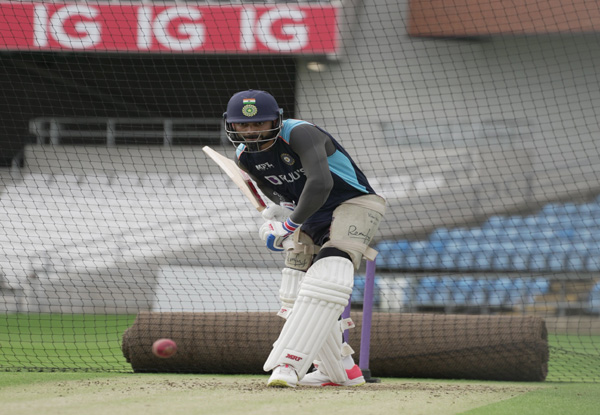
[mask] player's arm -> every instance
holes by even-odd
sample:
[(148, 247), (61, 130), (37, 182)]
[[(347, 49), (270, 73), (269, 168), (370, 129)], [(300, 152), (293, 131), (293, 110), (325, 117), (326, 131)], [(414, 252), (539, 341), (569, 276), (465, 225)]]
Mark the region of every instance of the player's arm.
[(313, 125), (309, 124), (302, 124), (297, 126), (291, 131), (289, 145), (300, 157), (306, 178), (306, 184), (300, 196), (295, 209), (290, 218), (294, 222), (300, 224), (307, 220), (311, 216), (318, 211), (328, 198), (334, 183), (329, 166), (327, 158), (335, 152), (335, 147), (328, 135)]
[(296, 126), (291, 132), (289, 144), (293, 151), (300, 157), (306, 178), (306, 182), (301, 194), (296, 202), (296, 208), (284, 222), (274, 221), (268, 221), (260, 228), (259, 233), (261, 239), (265, 240), (268, 248), (275, 251), (282, 251), (285, 239), (290, 235), (322, 206), (328, 198), (333, 186), (333, 178), (329, 169), (327, 157), (335, 152), (335, 148), (328, 135), (310, 124)]

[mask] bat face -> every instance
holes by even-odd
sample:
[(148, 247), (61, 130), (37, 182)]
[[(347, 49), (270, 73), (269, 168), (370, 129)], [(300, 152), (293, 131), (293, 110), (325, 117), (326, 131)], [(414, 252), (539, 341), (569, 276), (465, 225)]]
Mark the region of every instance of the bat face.
[(220, 154), (208, 146), (204, 146), (203, 150), (227, 175), (238, 187), (258, 211), (262, 211), (266, 208), (266, 204), (258, 192), (258, 191), (247, 173), (239, 169), (239, 168), (234, 161)]
[(255, 186), (251, 179), (247, 173), (243, 171), (238, 169), (241, 176), (249, 190), (251, 191), (254, 196), (254, 199), (258, 202), (261, 207), (262, 205), (262, 209), (258, 209), (256, 210), (262, 211), (265, 207), (266, 209), (266, 204), (262, 198), (259, 194), (258, 191)]

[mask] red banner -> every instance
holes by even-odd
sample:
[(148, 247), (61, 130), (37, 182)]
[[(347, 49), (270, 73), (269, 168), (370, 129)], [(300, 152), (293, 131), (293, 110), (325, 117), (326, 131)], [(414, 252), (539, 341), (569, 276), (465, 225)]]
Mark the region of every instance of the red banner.
[(142, 52), (223, 53), (268, 54), (334, 54), (338, 47), (338, 7), (331, 5), (214, 5), (167, 4), (155, 5), (146, 4), (50, 3), (0, 2), (0, 50), (94, 51)]

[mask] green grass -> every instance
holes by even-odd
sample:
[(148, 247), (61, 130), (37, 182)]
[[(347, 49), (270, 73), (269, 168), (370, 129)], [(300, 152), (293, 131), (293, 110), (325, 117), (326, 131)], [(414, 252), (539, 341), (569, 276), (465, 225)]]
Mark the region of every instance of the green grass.
[[(36, 314), (6, 314), (0, 317), (0, 370), (77, 370), (123, 372), (131, 372), (131, 366), (125, 361), (120, 346), (124, 331), (133, 324), (136, 315), (118, 315)], [(600, 336), (568, 335), (549, 335), (550, 353), (549, 371), (547, 381), (590, 382), (600, 382)]]
[(600, 406), (600, 336), (562, 335), (549, 335), (550, 354), (549, 375), (544, 383), (417, 379), (382, 379), (382, 383), (364, 389), (292, 390), (273, 390), (263, 387), (268, 376), (147, 375), (133, 374), (120, 349), (122, 335), (135, 319), (134, 315), (11, 314), (0, 316), (0, 399), (13, 415), (39, 413), (68, 415), (81, 413), (123, 415), (144, 411), (145, 415), (162, 414), (217, 413), (224, 415), (243, 413), (266, 415), (280, 413), (295, 415), (309, 412), (351, 415), (360, 414), (401, 413), (405, 415), (450, 414), (485, 415), (515, 414), (524, 415), (596, 415)]
[(550, 352), (548, 381), (600, 382), (600, 336), (572, 335), (549, 335), (549, 342)]
[(132, 371), (119, 348), (124, 331), (134, 322), (135, 315), (19, 314), (9, 314), (0, 317), (0, 368), (13, 369), (37, 369), (56, 370), (69, 369), (121, 371)]
[(465, 415), (504, 415), (508, 414), (531, 415), (597, 415), (600, 410), (600, 384), (587, 384), (571, 383), (569, 384), (549, 384), (549, 387), (537, 390), (506, 400), (477, 408), (463, 413)]

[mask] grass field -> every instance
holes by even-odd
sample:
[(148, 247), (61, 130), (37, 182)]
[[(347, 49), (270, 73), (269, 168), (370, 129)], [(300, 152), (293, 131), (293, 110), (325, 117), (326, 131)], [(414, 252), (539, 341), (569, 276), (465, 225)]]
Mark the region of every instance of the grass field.
[(119, 315), (39, 315), (5, 315), (0, 318), (0, 398), (2, 413), (19, 414), (130, 414), (143, 412), (147, 414), (305, 414), (311, 412), (333, 414), (506, 414), (600, 414), (600, 336), (553, 335), (549, 338), (551, 353), (549, 374), (546, 382), (537, 383), (418, 379), (383, 379), (379, 382), (356, 388), (300, 388), (285, 390), (265, 388), (267, 375), (240, 376), (206, 375), (134, 374), (120, 351), (121, 334), (132, 324), (135, 316)]

